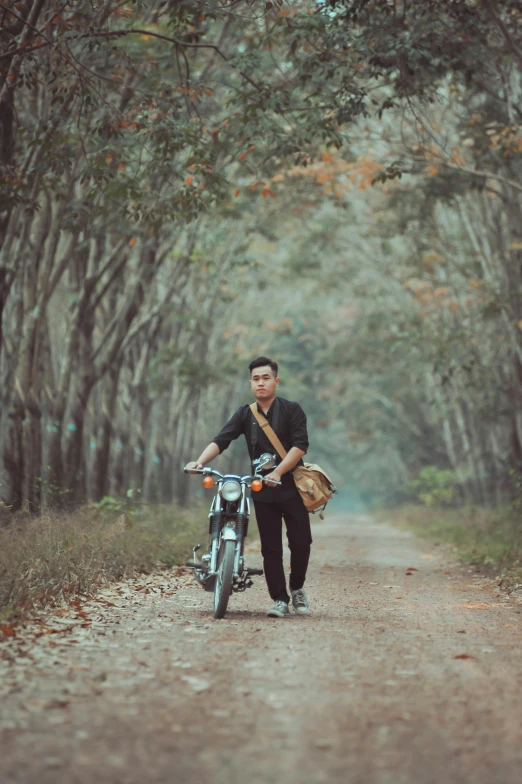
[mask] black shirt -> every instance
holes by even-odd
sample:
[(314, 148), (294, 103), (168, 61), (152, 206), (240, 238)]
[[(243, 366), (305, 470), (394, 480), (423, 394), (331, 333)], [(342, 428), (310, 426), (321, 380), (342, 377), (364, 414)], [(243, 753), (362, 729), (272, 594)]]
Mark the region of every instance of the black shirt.
[[(287, 452), (294, 446), (306, 453), (309, 446), (305, 413), (299, 404), (276, 396), (266, 416), (258, 403), (258, 410), (267, 420), (276, 433)], [(250, 409), (250, 405), (244, 405), (237, 410), (218, 435), (212, 441), (218, 445), (221, 454), (230, 445), (231, 441), (236, 439), (243, 433), (245, 436), (251, 460), (257, 458), (266, 451), (276, 456), (276, 465), (281, 464), (281, 459), (264, 432), (259, 426)], [(282, 486), (272, 486), (265, 484), (262, 490), (252, 495), (256, 501), (271, 502), (287, 500), (298, 493), (291, 472), (287, 472), (281, 478)], [(252, 447), (252, 431), (254, 427), (256, 431), (255, 448)], [(297, 465), (302, 465), (304, 461), (300, 460)]]

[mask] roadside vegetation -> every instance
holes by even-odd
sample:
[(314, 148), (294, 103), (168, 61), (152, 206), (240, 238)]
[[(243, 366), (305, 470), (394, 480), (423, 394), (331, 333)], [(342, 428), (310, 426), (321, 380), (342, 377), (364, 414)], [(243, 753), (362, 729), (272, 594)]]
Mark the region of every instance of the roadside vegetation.
[(206, 542), (206, 512), (198, 505), (190, 510), (183, 510), (175, 505), (139, 506), (109, 498), (103, 504), (82, 506), (71, 513), (44, 513), (38, 518), (16, 515), (0, 531), (0, 617), (2, 621), (12, 620), (43, 608), (60, 604), (79, 596), (92, 595), (102, 585), (136, 573), (184, 563), (190, 557), (192, 545)]
[(417, 535), (431, 540), (438, 544), (451, 548), (451, 552), (461, 561), (475, 566), (483, 572), (498, 578), (500, 585), (509, 591), (522, 589), (522, 508), (518, 500), (496, 507), (458, 503), (458, 483), (451, 471), (438, 471), (434, 466), (422, 470), (409, 485), (411, 500), (390, 509), (380, 509), (377, 513), (378, 518), (407, 529)]
[(476, 566), (482, 571), (499, 579), (501, 586), (509, 590), (522, 590), (522, 528), (519, 511), (508, 508), (495, 510), (478, 507), (465, 507), (449, 509), (439, 508), (428, 508), (417, 505), (406, 505), (399, 508), (379, 513), (379, 517), (401, 527), (405, 527), (417, 535), (451, 547), (453, 554), (463, 562)]

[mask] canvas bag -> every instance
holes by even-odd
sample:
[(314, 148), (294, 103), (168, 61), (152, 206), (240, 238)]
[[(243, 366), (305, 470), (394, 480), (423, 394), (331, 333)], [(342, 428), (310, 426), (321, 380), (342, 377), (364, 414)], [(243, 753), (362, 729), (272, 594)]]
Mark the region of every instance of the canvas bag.
[[(312, 513), (318, 511), (322, 512), (327, 503), (331, 498), (336, 489), (328, 476), (317, 464), (306, 463), (302, 466), (297, 466), (292, 473), (297, 488), (308, 511)], [(278, 437), (264, 416), (259, 413), (256, 402), (250, 406), (253, 415), (282, 460), (286, 457), (287, 453)]]

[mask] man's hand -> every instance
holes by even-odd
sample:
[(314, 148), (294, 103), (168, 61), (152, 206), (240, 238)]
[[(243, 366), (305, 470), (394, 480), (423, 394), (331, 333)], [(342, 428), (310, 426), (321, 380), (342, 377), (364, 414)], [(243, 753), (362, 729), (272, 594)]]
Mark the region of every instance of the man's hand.
[(281, 481), (281, 476), (277, 470), (275, 470), (263, 477), (264, 481), (270, 483), (268, 484), (275, 483), (280, 483)]
[(202, 469), (204, 466), (200, 463), (196, 461), (191, 461), (193, 462), (189, 462), (185, 467), (185, 471), (186, 470), (193, 474), (197, 472), (191, 469)]

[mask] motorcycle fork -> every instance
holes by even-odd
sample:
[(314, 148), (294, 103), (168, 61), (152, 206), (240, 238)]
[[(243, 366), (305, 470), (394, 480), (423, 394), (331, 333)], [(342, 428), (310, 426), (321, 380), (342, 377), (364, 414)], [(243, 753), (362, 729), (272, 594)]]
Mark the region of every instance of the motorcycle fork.
[(218, 486), (218, 491), (215, 497), (211, 510), (211, 548), (210, 553), (211, 557), (210, 562), (210, 574), (216, 574), (218, 553), (219, 549), (222, 515), (222, 510), (221, 497)]
[(243, 561), (242, 563), (243, 547), (246, 527), (248, 520), (248, 501), (246, 495), (247, 489), (246, 485), (242, 485), (242, 494), (236, 517), (236, 528), (237, 540), (235, 552), (234, 569), (234, 576), (238, 577), (243, 572)]

